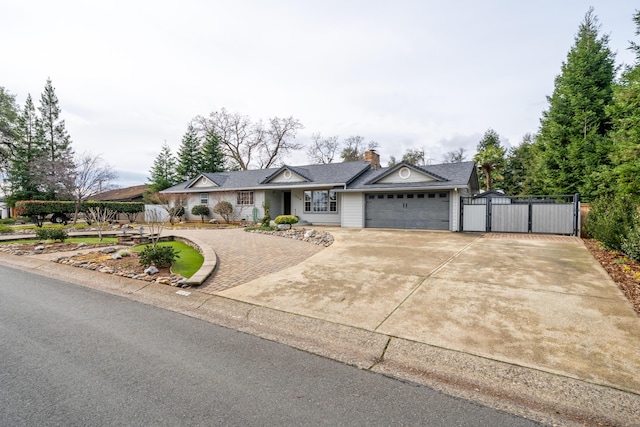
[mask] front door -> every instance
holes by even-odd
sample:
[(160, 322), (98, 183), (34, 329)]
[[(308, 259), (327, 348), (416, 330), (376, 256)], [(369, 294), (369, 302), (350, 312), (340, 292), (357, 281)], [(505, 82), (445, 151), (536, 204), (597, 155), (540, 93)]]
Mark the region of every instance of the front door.
[(289, 191), (285, 191), (284, 194), (284, 215), (291, 215), (291, 192)]

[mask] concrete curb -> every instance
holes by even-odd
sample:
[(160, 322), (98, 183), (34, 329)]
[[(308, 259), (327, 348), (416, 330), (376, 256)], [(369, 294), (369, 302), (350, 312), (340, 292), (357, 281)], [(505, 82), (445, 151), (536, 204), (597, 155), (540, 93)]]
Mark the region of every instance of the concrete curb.
[(202, 265), (196, 273), (186, 280), (186, 285), (197, 286), (202, 285), (207, 279), (213, 275), (217, 267), (217, 255), (211, 247), (199, 239), (191, 237), (187, 239), (183, 237), (175, 235), (169, 235), (173, 240), (182, 242), (194, 248), (203, 256), (204, 260)]

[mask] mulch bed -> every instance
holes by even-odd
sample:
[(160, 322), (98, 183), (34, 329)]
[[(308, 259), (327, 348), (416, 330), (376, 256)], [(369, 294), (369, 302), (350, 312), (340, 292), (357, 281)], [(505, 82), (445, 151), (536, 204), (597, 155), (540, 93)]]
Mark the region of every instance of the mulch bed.
[(603, 267), (629, 300), (633, 306), (636, 312), (640, 315), (640, 262), (632, 260), (622, 253), (617, 251), (611, 251), (603, 249), (598, 241), (590, 239), (583, 239), (585, 245), (596, 259), (598, 260)]

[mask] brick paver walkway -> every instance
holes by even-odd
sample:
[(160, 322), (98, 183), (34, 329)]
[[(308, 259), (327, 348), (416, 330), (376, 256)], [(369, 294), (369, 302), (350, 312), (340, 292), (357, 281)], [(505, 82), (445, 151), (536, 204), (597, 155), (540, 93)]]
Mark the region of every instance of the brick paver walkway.
[(281, 237), (246, 232), (242, 229), (229, 229), (225, 230), (172, 230), (171, 234), (187, 237), (194, 235), (211, 247), (218, 257), (218, 265), (214, 275), (205, 282), (198, 290), (209, 293), (213, 293), (227, 289), (297, 264), (324, 249), (323, 247), (309, 243)]
[(572, 236), (554, 235), (550, 234), (508, 233), (499, 233), (487, 233), (483, 235), (483, 238), (492, 239), (512, 239), (531, 240), (554, 241), (566, 241), (570, 242), (581, 241), (580, 237)]

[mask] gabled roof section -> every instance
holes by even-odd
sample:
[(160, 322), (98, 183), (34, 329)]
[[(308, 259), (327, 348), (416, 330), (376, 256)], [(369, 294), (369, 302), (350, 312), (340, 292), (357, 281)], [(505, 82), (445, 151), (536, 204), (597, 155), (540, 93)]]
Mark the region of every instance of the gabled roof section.
[(190, 181), (185, 187), (185, 189), (205, 188), (218, 187), (221, 185), (215, 181), (217, 177), (207, 174), (201, 174)]
[[(363, 191), (411, 189), (434, 190), (460, 188), (475, 188), (477, 179), (475, 165), (473, 161), (469, 162), (441, 164), (418, 167), (403, 163), (390, 167), (375, 170), (371, 169), (363, 173), (347, 186), (348, 191)], [(425, 178), (422, 180), (400, 179), (396, 183), (392, 178), (385, 180), (385, 177), (391, 177), (395, 174), (399, 176), (399, 170), (404, 167), (408, 168), (411, 172), (411, 176), (420, 175)]]
[[(346, 186), (370, 170), (371, 163), (363, 161), (348, 162), (299, 166), (285, 166), (277, 168), (219, 172), (213, 173), (203, 173), (192, 180), (181, 183), (162, 191), (161, 193), (194, 193), (200, 191), (232, 191), (279, 188), (314, 187), (314, 188)], [(294, 176), (301, 176), (300, 180), (274, 182), (274, 179), (288, 170)], [(209, 180), (211, 184), (207, 186), (199, 186), (204, 184), (203, 178)]]
[[(369, 180), (366, 184), (375, 184), (379, 183), (398, 184), (406, 182), (424, 182), (439, 181), (441, 182), (448, 181), (448, 179), (435, 173), (430, 171), (424, 167), (420, 167), (403, 162), (402, 162), (392, 167), (388, 168), (381, 174)], [(413, 177), (411, 171), (415, 171), (418, 175)], [(404, 171), (408, 168), (408, 172)]]
[(304, 169), (299, 167), (295, 167), (284, 165), (273, 173), (265, 178), (260, 184), (277, 183), (310, 182), (314, 180), (305, 175)]

